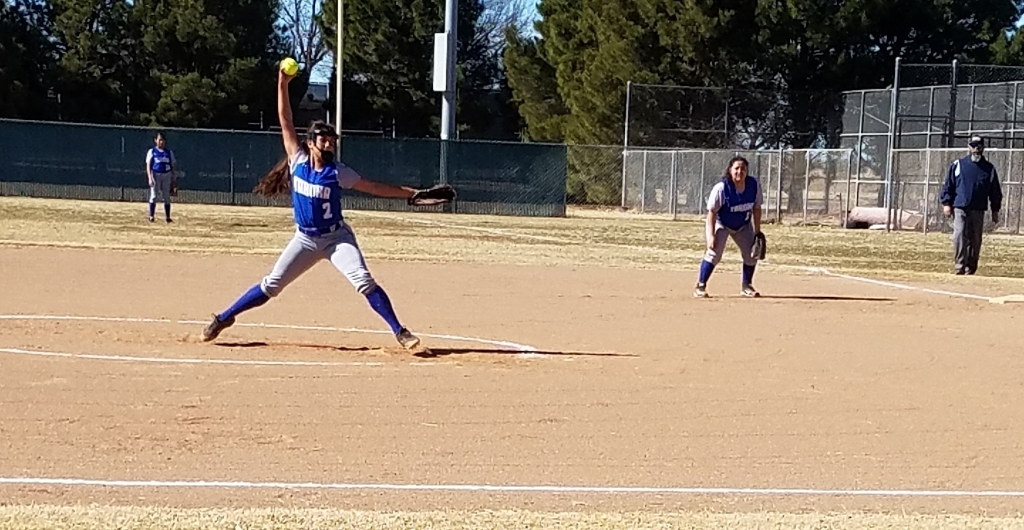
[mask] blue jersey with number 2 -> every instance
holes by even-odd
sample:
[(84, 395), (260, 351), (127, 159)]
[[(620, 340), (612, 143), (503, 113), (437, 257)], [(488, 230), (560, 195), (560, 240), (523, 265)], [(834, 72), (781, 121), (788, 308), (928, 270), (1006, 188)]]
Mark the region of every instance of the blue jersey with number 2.
[(314, 169), (312, 161), (305, 149), (301, 149), (290, 159), (291, 187), (294, 216), (296, 224), (303, 229), (312, 230), (325, 230), (342, 221), (341, 201), (343, 189), (351, 189), (360, 179), (360, 175), (340, 162), (327, 163), (324, 168), (318, 171)]

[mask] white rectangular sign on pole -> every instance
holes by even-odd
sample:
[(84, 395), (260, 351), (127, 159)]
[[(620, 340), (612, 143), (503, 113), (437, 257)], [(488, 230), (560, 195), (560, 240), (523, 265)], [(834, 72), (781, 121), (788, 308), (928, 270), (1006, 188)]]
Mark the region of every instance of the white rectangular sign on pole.
[(447, 73), (448, 53), (448, 38), (447, 33), (434, 33), (434, 40), (433, 73), (433, 90), (436, 92), (448, 92), (448, 77)]

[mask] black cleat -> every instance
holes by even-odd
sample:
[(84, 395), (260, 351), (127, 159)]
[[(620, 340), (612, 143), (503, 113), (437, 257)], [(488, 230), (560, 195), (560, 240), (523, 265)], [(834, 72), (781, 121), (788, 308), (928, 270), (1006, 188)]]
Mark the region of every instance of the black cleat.
[(413, 350), (421, 343), (420, 339), (413, 334), (406, 328), (402, 328), (396, 336), (396, 338), (402, 347), (408, 350)]
[(202, 337), (204, 342), (208, 342), (217, 338), (222, 331), (235, 323), (234, 317), (224, 321), (218, 319), (217, 315), (214, 315), (212, 321), (203, 331)]

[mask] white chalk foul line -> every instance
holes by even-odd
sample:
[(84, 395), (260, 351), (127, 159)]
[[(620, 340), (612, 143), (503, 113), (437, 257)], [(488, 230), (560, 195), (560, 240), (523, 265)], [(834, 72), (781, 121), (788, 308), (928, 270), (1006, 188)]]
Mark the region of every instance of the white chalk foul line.
[(79, 486), (133, 488), (167, 488), (282, 489), (420, 491), (436, 492), (440, 491), (473, 492), (569, 494), (655, 494), (749, 496), (856, 496), (901, 497), (1024, 497), (1024, 491), (978, 490), (885, 490), (785, 488), (668, 487), (608, 487), (533, 485), (414, 484), (386, 484), (282, 482), (208, 481), (149, 481), (60, 478), (0, 477), (0, 485)]
[[(41, 320), (74, 321), (120, 322), (135, 323), (164, 323), (188, 325), (205, 325), (209, 321), (158, 319), (148, 318), (58, 315), (0, 315), (0, 320)], [(390, 331), (335, 327), (257, 323), (237, 323), (233, 326), (312, 331), (382, 334), (391, 335)], [(417, 333), (420, 337), (467, 342), (472, 342), (506, 348), (523, 353), (534, 353), (539, 350), (532, 346), (513, 342), (442, 334)]]
[(989, 301), (990, 297), (972, 294), (918, 287), (889, 281), (885, 281), (838, 273), (833, 272), (821, 267), (794, 267), (796, 269), (859, 282), (872, 284), (897, 289), (923, 292), (933, 294), (970, 299)]
[[(211, 359), (146, 357), (57, 352), (11, 348), (0, 348), (0, 353), (49, 357), (55, 357), (127, 362), (182, 364), (237, 365), (250, 366), (286, 366), (309, 367), (349, 366), (383, 366), (381, 362), (331, 362), (309, 361), (275, 361)], [(193, 325), (206, 325), (206, 321), (121, 317), (109, 317), (62, 315), (0, 315), (0, 320), (95, 321), (106, 322), (155, 323)], [(520, 357), (542, 357), (534, 347), (518, 343), (452, 335), (432, 334), (419, 334), (423, 337), (487, 344), (512, 350), (518, 352)], [(387, 331), (352, 328), (254, 323), (236, 323), (235, 326), (318, 331), (381, 334), (391, 334)], [(439, 363), (431, 362), (413, 363), (415, 365), (434, 365)]]
[(77, 358), (82, 359), (113, 361), (153, 363), (182, 364), (244, 365), (253, 366), (301, 366), (305, 367), (314, 366), (383, 366), (381, 362), (327, 362), (305, 361), (269, 361), (247, 360), (174, 358), (124, 356), (55, 352), (9, 348), (0, 348), (0, 353), (49, 357)]

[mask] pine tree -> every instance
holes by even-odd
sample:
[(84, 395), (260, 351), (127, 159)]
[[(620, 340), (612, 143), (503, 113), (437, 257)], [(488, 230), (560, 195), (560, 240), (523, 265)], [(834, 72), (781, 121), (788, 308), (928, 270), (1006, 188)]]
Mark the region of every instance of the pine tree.
[(51, 12), (45, 4), (30, 3), (20, 0), (14, 3), (0, 2), (0, 117), (27, 118), (53, 118), (55, 111), (47, 96), (55, 81), (56, 59), (56, 50), (48, 37), (52, 24)]

